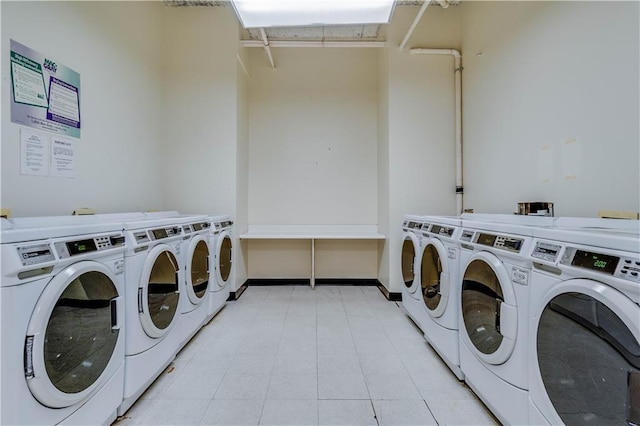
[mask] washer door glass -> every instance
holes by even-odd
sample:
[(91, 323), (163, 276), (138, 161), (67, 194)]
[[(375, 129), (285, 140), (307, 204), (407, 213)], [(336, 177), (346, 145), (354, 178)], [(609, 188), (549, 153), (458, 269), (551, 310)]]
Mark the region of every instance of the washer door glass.
[(189, 291), (189, 297), (192, 302), (199, 303), (206, 293), (209, 282), (209, 249), (207, 243), (203, 240), (199, 240), (196, 245), (191, 258), (190, 273), (189, 277), (190, 279), (191, 288)]
[(462, 314), (467, 334), (477, 350), (484, 354), (492, 354), (498, 350), (503, 340), (503, 336), (500, 331), (500, 319), (501, 305), (504, 301), (503, 292), (499, 278), (491, 267), (482, 260), (473, 260), (467, 267), (463, 276), (462, 289)]
[(62, 392), (70, 394), (81, 392), (89, 387), (99, 378), (111, 359), (118, 339), (119, 329), (114, 329), (112, 310), (116, 308), (112, 303), (118, 296), (117, 290), (111, 279), (101, 272), (91, 271), (80, 275), (70, 282), (57, 301), (47, 324), (44, 341), (44, 362), (47, 375), (54, 386)]
[(441, 278), (443, 271), (442, 263), (439, 252), (433, 244), (428, 244), (423, 253), (421, 266), (421, 283), (424, 302), (429, 310), (433, 311), (437, 309), (443, 299), (441, 292)]
[(156, 258), (150, 273), (147, 299), (148, 311), (154, 326), (161, 330), (166, 329), (171, 323), (177, 311), (179, 299), (179, 270), (178, 263), (173, 253), (166, 250), (160, 253)]
[(411, 238), (407, 236), (404, 240), (402, 248), (401, 262), (403, 281), (406, 287), (409, 288), (411, 287), (414, 281), (415, 276), (414, 271), (414, 267), (415, 251), (414, 244)]
[(224, 235), (222, 243), (220, 246), (219, 259), (220, 276), (225, 283), (228, 280), (231, 272), (232, 260), (232, 243), (231, 239), (229, 235)]
[(602, 302), (582, 293), (564, 293), (553, 298), (546, 306), (540, 318), (537, 333), (537, 356), (541, 375), (546, 391), (556, 411), (565, 424), (640, 424), (640, 344), (620, 317)]

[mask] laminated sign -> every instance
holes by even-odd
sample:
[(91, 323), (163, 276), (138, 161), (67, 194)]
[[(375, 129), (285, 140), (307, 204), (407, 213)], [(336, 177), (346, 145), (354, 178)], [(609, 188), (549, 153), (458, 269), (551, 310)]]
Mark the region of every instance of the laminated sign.
[(12, 84), (11, 121), (18, 124), (44, 130), (61, 135), (79, 138), (81, 126), (80, 113), (80, 74), (64, 66), (58, 62), (11, 39), (10, 59)]

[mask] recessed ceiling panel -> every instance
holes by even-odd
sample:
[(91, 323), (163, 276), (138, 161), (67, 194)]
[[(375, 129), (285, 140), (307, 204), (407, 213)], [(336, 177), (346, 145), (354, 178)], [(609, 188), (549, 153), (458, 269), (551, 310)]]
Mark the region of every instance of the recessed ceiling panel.
[(257, 0), (231, 0), (240, 20), (245, 28), (287, 27), (308, 26), (344, 25), (389, 23), (395, 2), (391, 0)]

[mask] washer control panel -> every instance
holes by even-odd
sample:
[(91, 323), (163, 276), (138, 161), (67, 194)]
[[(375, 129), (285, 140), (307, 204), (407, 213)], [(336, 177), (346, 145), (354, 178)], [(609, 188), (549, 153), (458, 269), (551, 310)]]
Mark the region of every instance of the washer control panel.
[(452, 237), (453, 234), (455, 230), (455, 228), (437, 225), (434, 224), (431, 228), (430, 233), (438, 235), (448, 237)]
[(124, 245), (124, 236), (120, 233), (114, 234), (76, 240), (68, 240), (55, 242), (54, 246), (59, 258), (63, 259), (74, 256), (92, 252), (109, 250), (110, 249), (120, 247)]
[(157, 228), (149, 230), (149, 234), (152, 240), (159, 240), (178, 236), (182, 235), (182, 231), (181, 227), (177, 226), (169, 226), (167, 227)]
[(195, 231), (200, 231), (209, 229), (211, 225), (209, 222), (200, 222), (198, 223), (193, 223), (191, 226), (194, 232)]
[(597, 272), (613, 276), (622, 279), (640, 283), (640, 257), (633, 258), (627, 257), (623, 257), (605, 253), (582, 249), (577, 247), (567, 246), (560, 261), (560, 264)]
[(519, 253), (524, 243), (524, 239), (507, 236), (491, 234), (480, 232), (478, 232), (474, 238), (474, 242), (478, 244), (516, 253)]
[(48, 262), (55, 260), (55, 257), (49, 244), (41, 243), (27, 246), (20, 246), (16, 247), (17, 252), (23, 266), (28, 266)]
[(148, 243), (150, 240), (148, 235), (146, 231), (141, 231), (133, 234), (134, 235), (135, 243), (137, 244), (141, 244)]
[(459, 238), (461, 242), (462, 241), (467, 242), (471, 242), (473, 239), (474, 235), (474, 231), (465, 229), (463, 229), (461, 234)]
[(549, 242), (537, 241), (533, 250), (531, 256), (537, 259), (553, 263), (556, 263), (559, 257), (562, 246), (558, 244), (554, 244)]
[[(406, 230), (412, 231), (417, 230), (421, 230), (423, 224), (420, 222), (413, 221), (409, 220), (410, 221), (404, 221), (402, 227)], [(219, 224), (216, 224), (217, 229)], [(220, 227), (224, 227), (223, 225)]]

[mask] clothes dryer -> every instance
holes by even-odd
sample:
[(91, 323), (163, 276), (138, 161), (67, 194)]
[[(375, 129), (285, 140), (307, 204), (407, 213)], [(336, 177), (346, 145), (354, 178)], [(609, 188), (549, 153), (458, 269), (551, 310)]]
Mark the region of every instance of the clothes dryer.
[(213, 280), (213, 256), (211, 247), (210, 234), (211, 224), (207, 216), (185, 217), (186, 223), (181, 224), (184, 236), (182, 250), (185, 268), (183, 293), (180, 310), (181, 314), (180, 348), (184, 347), (188, 342), (201, 328), (205, 323), (208, 317), (209, 311), (210, 288)]
[(461, 380), (465, 377), (460, 368), (458, 323), (460, 301), (459, 272), (461, 219), (455, 217), (433, 216), (424, 216), (425, 223), (430, 223), (428, 230), (429, 237), (425, 239), (423, 244), (420, 276), (423, 301), (428, 314), (424, 324), (424, 334), (425, 338), (457, 377)]
[(124, 326), (124, 278), (123, 267), (124, 237), (122, 231), (112, 225), (91, 223), (95, 218), (18, 218), (12, 222), (2, 219), (1, 331), (2, 335), (1, 356), (1, 424), (111, 424), (116, 418), (116, 413), (123, 396), (125, 331)]
[(183, 236), (181, 224), (174, 218), (156, 218), (147, 220), (124, 223), (124, 234), (126, 239), (125, 266), (126, 291), (125, 298), (125, 309), (127, 328), (125, 350), (125, 374), (124, 397), (117, 414), (123, 415), (174, 358), (180, 347), (180, 300), (184, 277), (184, 266), (180, 252)]
[(405, 311), (412, 320), (420, 329), (424, 334), (424, 325), (428, 318), (428, 313), (423, 298), (421, 283), (421, 264), (424, 246), (423, 244), (428, 236), (429, 223), (425, 223), (422, 216), (410, 215), (405, 215), (402, 224), (402, 230), (403, 242), (401, 248), (402, 300), (402, 306)]
[(527, 326), (529, 309), (529, 279), (531, 271), (531, 261), (528, 254), (532, 243), (533, 228), (513, 225), (462, 220), (463, 229), (460, 236), (461, 247), (460, 266), (460, 302), (459, 332), (460, 365), (467, 383), (491, 410), (498, 419), (505, 424), (527, 424), (528, 386), (527, 367), (528, 351)]
[(529, 419), (530, 424), (640, 424), (640, 238), (638, 233), (610, 230), (570, 230), (556, 229), (537, 230), (531, 256), (534, 263), (531, 286), (529, 336), (529, 380), (530, 384)]
[(229, 215), (220, 215), (218, 216), (210, 216), (211, 223), (210, 234), (211, 247), (213, 251), (214, 262), (212, 285), (210, 285), (209, 304), (208, 314), (206, 322), (210, 321), (225, 305), (229, 297), (234, 276), (233, 259), (233, 222)]

